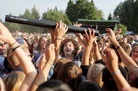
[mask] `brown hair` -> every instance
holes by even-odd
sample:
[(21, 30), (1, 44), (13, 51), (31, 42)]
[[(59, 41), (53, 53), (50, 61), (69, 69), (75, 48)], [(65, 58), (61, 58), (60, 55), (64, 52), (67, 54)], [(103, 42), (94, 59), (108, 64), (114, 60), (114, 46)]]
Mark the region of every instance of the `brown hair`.
[(122, 42), (119, 43), (120, 45), (129, 56), (130, 56), (131, 50), (132, 49), (130, 44)]
[(4, 79), (4, 81), (6, 88), (7, 91), (19, 91), (21, 85), (25, 77), (25, 74), (23, 72), (19, 71), (15, 71), (7, 75)]
[(69, 85), (72, 89), (73, 91), (77, 91), (77, 90), (79, 86), (82, 81), (82, 72), (81, 68), (78, 67), (75, 63), (71, 62), (67, 62), (59, 71), (57, 76), (57, 80), (58, 79)]
[(63, 40), (63, 42), (61, 44), (60, 49), (60, 53), (63, 58), (65, 56), (63, 51), (64, 47), (65, 44), (69, 42), (72, 42), (74, 46), (74, 56), (76, 56), (79, 50), (79, 45), (77, 41), (73, 39), (67, 39)]
[(39, 38), (38, 44), (35, 50), (41, 51), (39, 50), (41, 50), (41, 46), (40, 43), (42, 39), (42, 38), (46, 37), (44, 38), (47, 38), (48, 41), (48, 39), (47, 36), (43, 35)]

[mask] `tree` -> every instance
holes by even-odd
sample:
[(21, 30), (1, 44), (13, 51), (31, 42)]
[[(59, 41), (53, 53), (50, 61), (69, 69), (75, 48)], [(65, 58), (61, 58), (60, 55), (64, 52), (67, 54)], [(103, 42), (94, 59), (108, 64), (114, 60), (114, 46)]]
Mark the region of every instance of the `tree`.
[(127, 31), (127, 27), (124, 25), (120, 23), (118, 24), (118, 28), (122, 28), (122, 30), (121, 34), (124, 35)]
[(2, 19), (0, 19), (0, 22), (2, 22)]
[(120, 22), (129, 28), (127, 29), (132, 31), (134, 27), (133, 26), (133, 17), (135, 17), (137, 16), (134, 16), (133, 12), (134, 13), (133, 9), (134, 11), (135, 9), (134, 8), (135, 4), (134, 0), (127, 0), (122, 3), (122, 1), (116, 8), (114, 12), (114, 16), (119, 16)]
[(42, 19), (51, 20), (49, 21), (59, 22), (61, 20), (67, 24), (71, 25), (71, 22), (70, 21), (64, 12), (60, 10), (59, 12), (57, 8), (54, 9), (48, 9), (48, 11), (43, 13), (42, 18)]
[(31, 11), (31, 15), (32, 15), (34, 19), (39, 19), (40, 17), (39, 13), (35, 6), (34, 6)]
[(137, 18), (138, 14), (138, 0), (136, 0), (133, 7), (134, 7), (133, 12), (132, 23), (133, 31), (136, 33), (138, 33), (138, 16)]
[(113, 14), (109, 13), (108, 20), (112, 20), (112, 15)]
[(98, 10), (95, 6), (93, 2), (93, 0), (89, 1), (90, 0), (75, 0), (73, 3), (73, 0), (69, 0), (66, 10), (66, 13), (71, 22), (75, 23), (77, 21), (75, 20), (82, 19), (90, 19), (97, 20), (98, 18), (98, 20), (102, 19), (102, 15), (103, 17), (101, 10)]
[(4, 24), (10, 31), (11, 32), (20, 31), (20, 27), (19, 24), (15, 23), (4, 22)]

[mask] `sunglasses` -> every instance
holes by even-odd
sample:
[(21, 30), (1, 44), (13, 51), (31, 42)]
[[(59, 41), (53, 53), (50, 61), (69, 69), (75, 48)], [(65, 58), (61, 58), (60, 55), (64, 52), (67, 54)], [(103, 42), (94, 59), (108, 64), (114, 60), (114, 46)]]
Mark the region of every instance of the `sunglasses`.
[(8, 43), (0, 43), (0, 46), (6, 45)]

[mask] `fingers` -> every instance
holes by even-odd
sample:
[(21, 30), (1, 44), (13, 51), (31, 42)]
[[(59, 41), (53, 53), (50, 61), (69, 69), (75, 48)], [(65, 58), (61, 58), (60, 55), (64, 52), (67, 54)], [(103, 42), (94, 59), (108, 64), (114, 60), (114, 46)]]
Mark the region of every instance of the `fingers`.
[(103, 59), (105, 59), (105, 62), (114, 61), (114, 60), (118, 61), (118, 57), (116, 53), (113, 49), (109, 48), (106, 48), (104, 51), (104, 55), (107, 57)]

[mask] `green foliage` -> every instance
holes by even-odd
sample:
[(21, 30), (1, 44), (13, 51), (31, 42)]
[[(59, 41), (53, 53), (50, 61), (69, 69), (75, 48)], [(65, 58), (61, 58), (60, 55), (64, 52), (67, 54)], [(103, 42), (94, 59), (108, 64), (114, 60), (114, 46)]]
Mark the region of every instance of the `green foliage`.
[(31, 11), (31, 15), (32, 15), (34, 19), (39, 19), (40, 17), (39, 13), (35, 6), (34, 6)]
[(119, 19), (122, 24), (126, 26), (127, 26), (128, 31), (135, 31), (133, 32), (138, 33), (138, 17), (137, 19), (138, 13), (138, 0), (125, 0), (125, 1), (120, 3), (116, 8), (114, 12), (114, 16), (119, 16)]
[(113, 18), (112, 19), (112, 14), (110, 13), (108, 17), (108, 20), (112, 20)]
[(93, 0), (89, 1), (90, 0), (74, 0), (76, 1), (72, 0), (69, 0), (66, 11), (66, 13), (71, 22), (75, 23), (77, 19), (89, 19), (98, 20), (102, 19), (102, 15), (103, 17), (102, 12), (102, 11), (97, 9), (94, 5)]
[(120, 23), (119, 25), (118, 23), (118, 28), (122, 28), (122, 30), (123, 30), (121, 34), (124, 35), (127, 31), (127, 27), (124, 25)]
[(20, 31), (20, 27), (19, 24), (15, 23), (4, 22), (3, 24), (10, 30), (10, 32)]
[(70, 21), (64, 12), (60, 10), (59, 12), (57, 9), (57, 8), (53, 9), (48, 9), (48, 11), (43, 13), (42, 18), (43, 19), (49, 20), (52, 21), (59, 22), (61, 20), (67, 24), (71, 25), (71, 22)]
[[(33, 19), (39, 19), (40, 17), (39, 13), (35, 6), (31, 9), (31, 11), (27, 9), (25, 10), (24, 14), (18, 16), (20, 16), (21, 17)], [(21, 30), (19, 31), (24, 32), (41, 32), (39, 27), (38, 27), (27, 25), (20, 24), (20, 28)]]

